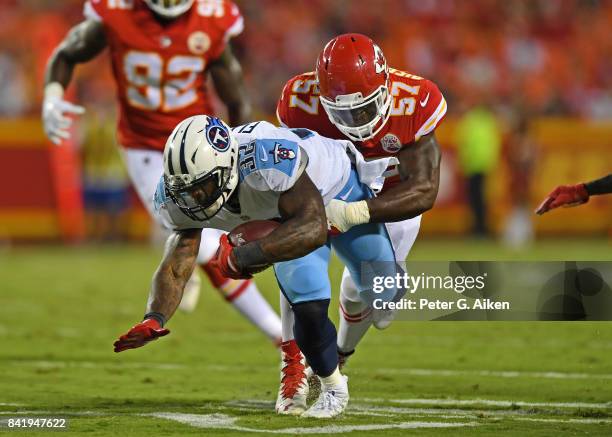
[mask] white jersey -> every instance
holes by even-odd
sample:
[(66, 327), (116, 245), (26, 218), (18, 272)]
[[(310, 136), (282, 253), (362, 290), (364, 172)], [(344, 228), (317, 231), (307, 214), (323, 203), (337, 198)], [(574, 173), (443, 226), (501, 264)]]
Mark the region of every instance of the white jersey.
[(190, 218), (182, 212), (166, 194), (163, 179), (159, 182), (155, 196), (155, 210), (166, 225), (175, 230), (195, 228), (215, 228), (229, 231), (243, 222), (260, 219), (272, 219), (280, 217), (278, 206), (280, 194), (291, 189), (305, 169), (310, 178), (321, 194), (325, 205), (340, 192), (350, 178), (351, 162), (347, 153), (347, 142), (325, 138), (310, 130), (280, 128), (264, 121), (238, 126), (232, 130), (239, 144), (239, 155), (238, 170), (240, 174), (240, 181), (237, 188), (240, 207), (240, 213), (234, 213), (224, 207), (210, 220), (197, 221)]

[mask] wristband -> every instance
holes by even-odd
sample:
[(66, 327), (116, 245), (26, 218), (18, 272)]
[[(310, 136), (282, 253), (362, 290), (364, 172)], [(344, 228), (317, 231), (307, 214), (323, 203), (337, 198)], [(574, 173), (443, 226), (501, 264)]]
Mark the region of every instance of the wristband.
[(48, 84), (47, 84), (44, 89), (44, 99), (55, 98), (59, 99), (63, 98), (64, 93), (64, 89), (60, 83), (56, 82), (52, 82)]
[(611, 193), (612, 191), (612, 174), (604, 177), (584, 184), (585, 189), (589, 195), (597, 195)]
[(143, 321), (144, 320), (149, 319), (153, 319), (157, 321), (162, 329), (166, 323), (166, 319), (164, 315), (158, 312), (150, 312), (146, 314), (145, 313)]
[(348, 223), (352, 226), (368, 223), (370, 220), (370, 215), (369, 208), (366, 201), (362, 200), (357, 202), (349, 202), (346, 206), (345, 215), (347, 223)]
[(266, 266), (270, 264), (260, 245), (256, 242), (252, 242), (242, 246), (236, 247), (232, 250), (236, 263), (236, 268), (242, 273), (248, 269), (255, 269)]

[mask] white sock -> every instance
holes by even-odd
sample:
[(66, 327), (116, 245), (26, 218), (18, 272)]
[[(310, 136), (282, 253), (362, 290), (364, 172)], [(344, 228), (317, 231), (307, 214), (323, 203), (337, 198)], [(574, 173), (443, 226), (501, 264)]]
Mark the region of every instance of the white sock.
[[(229, 281), (221, 287), (224, 295), (229, 296), (228, 300), (239, 312), (256, 326), (266, 335), (272, 340), (276, 342), (281, 338), (281, 322), (278, 316), (260, 293), (254, 281), (250, 280), (247, 284), (246, 281)], [(225, 289), (233, 286), (234, 291)], [(242, 291), (239, 289), (245, 287)]]
[(293, 330), (294, 322), (294, 314), (289, 302), (284, 295), (280, 292), (280, 308), (282, 328), (282, 341), (285, 342), (294, 339), (294, 334)]
[(371, 313), (367, 312), (367, 313), (354, 312), (353, 315), (354, 319), (347, 320), (351, 313), (345, 309), (344, 312), (341, 307), (340, 311), (339, 324), (337, 338), (337, 345), (339, 350), (346, 353), (354, 351), (356, 347), (365, 335), (372, 323)]
[(339, 308), (340, 317), (337, 338), (337, 344), (339, 351), (347, 353), (353, 351), (364, 336), (372, 323), (372, 317), (370, 309), (366, 304), (361, 301), (357, 288), (345, 269), (342, 280), (341, 285)]
[(331, 387), (336, 386), (343, 383), (344, 382), (341, 374), (338, 367), (336, 367), (336, 368), (332, 374), (326, 377), (320, 377), (321, 382), (327, 387)]

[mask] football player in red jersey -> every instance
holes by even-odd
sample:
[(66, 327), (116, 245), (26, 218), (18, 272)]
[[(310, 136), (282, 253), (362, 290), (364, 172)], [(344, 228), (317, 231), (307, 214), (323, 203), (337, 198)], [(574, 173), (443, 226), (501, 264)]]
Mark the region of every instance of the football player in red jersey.
[[(293, 128), (308, 128), (328, 137), (350, 139), (367, 160), (392, 156), (395, 161), (384, 174), (384, 184), (376, 197), (357, 202), (332, 201), (326, 209), (329, 222), (342, 233), (356, 225), (371, 222), (385, 223), (394, 246), (397, 261), (404, 262), (417, 236), (422, 213), (432, 208), (437, 195), (439, 180), (440, 150), (434, 132), (446, 114), (447, 104), (437, 86), (427, 79), (389, 67), (382, 51), (370, 38), (359, 34), (345, 34), (332, 39), (325, 47), (318, 58), (315, 71), (298, 75), (287, 82), (277, 106), (277, 118), (281, 124)], [(338, 348), (341, 364), (347, 360), (371, 324), (382, 330), (389, 325), (393, 314), (374, 314), (371, 308), (361, 301), (355, 285), (345, 269), (341, 283), (340, 306), (340, 323), (338, 331)], [(281, 297), (281, 307), (283, 323), (283, 373), (276, 408), (278, 413), (289, 414), (304, 402), (307, 386), (304, 373), (296, 372), (301, 356), (295, 352), (291, 327), (293, 319), (288, 302)]]
[[(43, 115), (45, 131), (50, 140), (57, 144), (69, 137), (70, 116), (83, 113), (84, 109), (64, 100), (63, 95), (76, 65), (91, 60), (105, 48), (109, 48), (119, 104), (118, 139), (130, 178), (140, 198), (149, 211), (153, 213), (153, 196), (163, 168), (163, 150), (168, 135), (181, 120), (193, 115), (212, 112), (206, 81), (209, 73), (220, 98), (227, 107), (230, 122), (236, 126), (250, 120), (250, 107), (242, 82), (241, 66), (230, 50), (229, 40), (243, 30), (243, 19), (236, 5), (228, 0), (87, 0), (84, 7), (85, 20), (73, 28), (53, 54), (47, 66)], [(198, 262), (218, 290), (245, 316), (276, 343), (280, 337), (280, 320), (260, 294), (252, 280), (236, 280), (225, 278), (207, 262), (216, 254), (221, 231), (207, 230), (202, 236)], [(191, 294), (183, 296), (182, 309), (193, 309), (200, 286), (195, 274)]]

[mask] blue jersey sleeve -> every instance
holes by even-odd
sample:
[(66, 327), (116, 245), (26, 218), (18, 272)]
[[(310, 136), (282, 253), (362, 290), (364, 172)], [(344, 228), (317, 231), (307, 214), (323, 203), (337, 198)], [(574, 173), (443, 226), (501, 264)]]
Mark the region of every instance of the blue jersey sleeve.
[(303, 168), (302, 163), (304, 156), (297, 142), (285, 139), (255, 139), (239, 146), (239, 163), (240, 179), (255, 189), (261, 191), (273, 191), (282, 192), (290, 189), (300, 175)]

